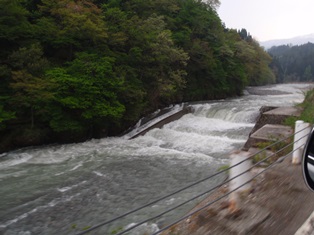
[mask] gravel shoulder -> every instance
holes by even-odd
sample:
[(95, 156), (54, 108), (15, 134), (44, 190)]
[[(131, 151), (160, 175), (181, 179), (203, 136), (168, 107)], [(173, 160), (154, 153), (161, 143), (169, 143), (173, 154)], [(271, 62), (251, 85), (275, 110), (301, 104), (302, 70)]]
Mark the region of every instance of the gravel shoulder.
[[(221, 234), (245, 234), (268, 235), (276, 234), (277, 235), (288, 235), (293, 234), (298, 230), (311, 214), (314, 209), (314, 195), (305, 185), (302, 174), (300, 165), (292, 165), (291, 161), (291, 157), (287, 157), (283, 162), (276, 164), (271, 168), (260, 175), (253, 181), (253, 191), (241, 198), (241, 211), (237, 214), (230, 215), (227, 210), (229, 204), (228, 199), (224, 199), (218, 202), (198, 213), (192, 216), (188, 219), (174, 226), (162, 234), (173, 235), (178, 234), (183, 235), (194, 234), (198, 235)], [(219, 197), (227, 192), (227, 184), (218, 190), (197, 206), (192, 211), (203, 206)], [(256, 169), (254, 169), (255, 174), (261, 169)]]

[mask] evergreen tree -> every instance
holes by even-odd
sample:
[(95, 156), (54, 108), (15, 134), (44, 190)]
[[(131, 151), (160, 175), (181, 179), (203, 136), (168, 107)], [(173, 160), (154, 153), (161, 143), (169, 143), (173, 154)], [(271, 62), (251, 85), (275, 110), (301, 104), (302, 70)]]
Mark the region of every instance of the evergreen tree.
[(311, 71), (314, 65), (314, 43), (307, 43), (307, 44), (295, 46), (288, 45), (284, 45), (276, 47), (273, 47), (267, 51), (271, 54), (273, 59), (272, 68), (277, 74), (277, 78), (279, 78), (278, 82), (304, 81), (313, 81), (312, 71)]

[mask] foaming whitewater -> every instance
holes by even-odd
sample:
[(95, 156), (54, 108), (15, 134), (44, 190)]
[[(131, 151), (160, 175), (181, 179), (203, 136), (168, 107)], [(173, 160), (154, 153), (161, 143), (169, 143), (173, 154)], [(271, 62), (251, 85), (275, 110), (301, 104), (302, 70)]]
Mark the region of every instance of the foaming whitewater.
[[(169, 113), (156, 112), (154, 119), (142, 120), (132, 132), (121, 137), (87, 141), (83, 143), (24, 149), (0, 155), (0, 234), (8, 235), (15, 234), (75, 234), (89, 227), (117, 216), (217, 172), (219, 168), (228, 164), (228, 156), (231, 151), (241, 148), (247, 139), (262, 106), (290, 106), (301, 102), (304, 98), (303, 92), (308, 86), (304, 84), (286, 84), (273, 86), (247, 89), (246, 95), (240, 98), (220, 101), (177, 105), (169, 108)], [(227, 175), (221, 175), (151, 206), (132, 215), (96, 230), (92, 234), (113, 234), (170, 208), (207, 190), (225, 179)], [(128, 234), (149, 234), (171, 221), (180, 217), (194, 206), (199, 200), (144, 225)], [(130, 136), (170, 115), (180, 110), (186, 105), (190, 106), (191, 112), (178, 120), (167, 124), (160, 129), (154, 129), (142, 136), (129, 140)]]
[(148, 117), (140, 119), (132, 130), (128, 133), (121, 137), (124, 138), (129, 139), (133, 137), (140, 132), (166, 118), (169, 117), (175, 113), (184, 109), (184, 104), (182, 104), (180, 105), (171, 106), (163, 110), (158, 110), (152, 114)]

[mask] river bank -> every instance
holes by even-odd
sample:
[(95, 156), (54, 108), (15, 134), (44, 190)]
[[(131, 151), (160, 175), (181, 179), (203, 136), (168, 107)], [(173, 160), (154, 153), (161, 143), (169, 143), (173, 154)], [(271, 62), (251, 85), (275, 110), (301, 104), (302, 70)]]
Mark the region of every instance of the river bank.
[[(190, 213), (199, 209), (214, 201), (218, 200), (218, 202), (211, 205), (165, 231), (161, 235), (170, 235), (174, 234), (187, 235), (204, 235), (227, 234), (235, 235), (250, 234), (267, 235), (272, 234), (293, 235), (301, 226), (313, 211), (314, 207), (313, 195), (304, 183), (300, 165), (293, 165), (291, 162), (292, 158), (291, 154), (284, 155), (283, 160), (275, 161), (273, 166), (266, 171), (264, 167), (257, 166), (252, 169), (252, 175), (259, 175), (252, 181), (252, 190), (247, 194), (242, 195), (240, 205), (240, 210), (236, 213), (230, 213), (229, 208), (229, 197), (222, 197), (228, 193), (228, 183), (216, 190), (203, 201), (190, 211)], [(275, 125), (282, 126), (286, 118), (290, 116), (296, 117), (300, 115), (301, 111), (300, 107), (288, 107), (282, 108), (265, 106), (261, 108), (259, 116), (254, 127), (248, 137), (247, 141), (241, 150), (252, 152), (259, 150), (254, 149), (259, 141), (255, 139), (254, 133), (268, 125)], [(256, 90), (256, 94), (261, 95), (267, 95), (282, 94), (282, 92), (268, 92), (264, 93), (260, 90)], [(274, 138), (273, 131), (270, 127), (269, 133), (263, 133), (271, 139)], [(292, 134), (290, 132), (275, 133), (280, 135), (284, 138)], [(255, 92), (253, 87), (249, 92)]]
[[(54, 133), (47, 127), (42, 126), (41, 128), (25, 128), (19, 129), (15, 131), (2, 131), (2, 134), (0, 138), (0, 154), (6, 152), (22, 148), (27, 148), (33, 146), (44, 146), (50, 144), (63, 144), (80, 143), (92, 138), (91, 135), (87, 133), (82, 136), (71, 132), (66, 132)], [(270, 86), (247, 87), (246, 88), (243, 93), (244, 97), (246, 94), (262, 96), (269, 95), (285, 95), (289, 94), (289, 91), (281, 91), (274, 89), (270, 89), (275, 85), (268, 85)], [(155, 127), (160, 127), (166, 123), (175, 120), (179, 118), (184, 114), (188, 113), (190, 111), (186, 109), (175, 117), (176, 118), (171, 117), (164, 123), (158, 123)], [(100, 135), (92, 137), (98, 139), (108, 137), (107, 133), (103, 131)], [(116, 136), (121, 135), (122, 130), (115, 132)], [(165, 110), (169, 110), (169, 107), (164, 109)], [(306, 90), (305, 88), (301, 88), (301, 90)], [(136, 136), (132, 136), (132, 138), (138, 136), (136, 133)], [(216, 102), (215, 100), (210, 102)], [(125, 127), (126, 130), (129, 127)]]

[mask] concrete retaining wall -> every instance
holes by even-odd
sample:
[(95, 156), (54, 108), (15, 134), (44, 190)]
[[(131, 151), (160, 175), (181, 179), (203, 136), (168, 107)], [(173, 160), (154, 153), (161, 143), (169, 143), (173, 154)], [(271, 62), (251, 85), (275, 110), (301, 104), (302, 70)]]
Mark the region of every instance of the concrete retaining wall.
[(299, 116), (301, 112), (301, 109), (294, 107), (283, 107), (263, 106), (260, 110), (260, 114), (253, 129), (252, 130), (249, 135), (249, 137), (242, 149), (244, 151), (248, 151), (250, 147), (254, 146), (254, 141), (251, 137), (251, 135), (264, 126), (268, 124), (271, 125), (283, 125), (285, 120), (289, 117), (292, 116)]
[(138, 133), (130, 138), (131, 139), (135, 138), (139, 136), (144, 135), (149, 131), (155, 128), (160, 128), (166, 124), (179, 119), (186, 114), (191, 113), (191, 109), (188, 105), (187, 107), (185, 107), (181, 110), (173, 114), (172, 115), (165, 118), (143, 130)]

